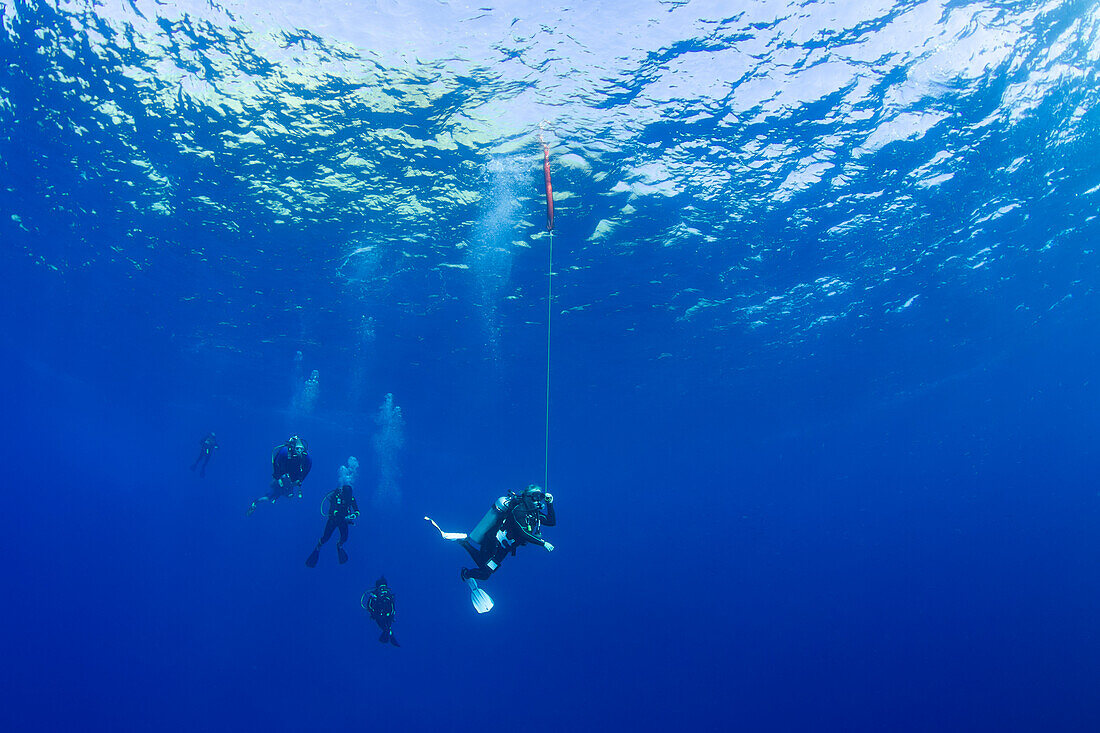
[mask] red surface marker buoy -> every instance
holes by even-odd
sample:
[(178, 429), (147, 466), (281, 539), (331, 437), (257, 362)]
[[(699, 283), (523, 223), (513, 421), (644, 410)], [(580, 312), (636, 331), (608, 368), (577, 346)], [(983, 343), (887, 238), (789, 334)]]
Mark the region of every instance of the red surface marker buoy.
[(542, 145), (544, 156), (544, 173), (546, 196), (547, 230), (553, 231), (554, 226), (554, 216), (553, 193), (549, 163), (548, 147), (543, 139), (540, 132), (540, 141)]

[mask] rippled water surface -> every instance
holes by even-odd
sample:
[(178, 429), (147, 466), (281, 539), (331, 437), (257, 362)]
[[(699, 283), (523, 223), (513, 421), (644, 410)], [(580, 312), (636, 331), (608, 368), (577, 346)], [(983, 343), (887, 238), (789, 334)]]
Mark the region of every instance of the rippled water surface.
[[(1100, 6), (1093, 2), (587, 2), (570, 4), (431, 2), (60, 2), (0, 0), (0, 229), (9, 443), (18, 457), (15, 516), (33, 515), (43, 486), (63, 508), (10, 532), (10, 553), (22, 558), (10, 620), (33, 630), (7, 646), (36, 673), (13, 688), (28, 698), (90, 684), (73, 703), (128, 730), (352, 727), (456, 725), (506, 699), (517, 724), (555, 730), (694, 728), (766, 730), (1090, 729), (1100, 719), (1090, 615), (1100, 608), (1089, 521), (1099, 519), (1094, 487), (1097, 240), (1100, 197)], [(505, 487), (542, 479), (546, 470), (563, 503), (560, 554), (513, 559), (500, 580), (503, 612), (471, 620), (450, 557), (415, 522), (429, 510), (473, 515)], [(317, 528), (311, 499), (259, 528), (240, 517), (284, 431), (308, 431), (318, 459), (318, 496), (353, 452), (380, 488), (354, 573), (324, 567), (304, 580), (300, 557)], [(347, 602), (384, 569), (407, 600), (407, 646), (381, 656)], [(208, 429), (229, 435), (218, 478), (199, 489), (175, 467)], [(554, 184), (555, 230), (546, 230), (542, 142)], [(69, 585), (81, 588), (77, 609), (39, 610)], [(137, 546), (151, 551), (133, 567), (112, 562)], [(47, 625), (73, 629), (56, 648), (45, 642)], [(13, 700), (13, 722), (22, 731), (36, 718)], [(99, 688), (90, 680), (103, 647), (111, 650)], [(139, 659), (164, 686), (133, 674)], [(45, 562), (27, 548), (58, 543)], [(147, 700), (120, 713), (112, 699)]]

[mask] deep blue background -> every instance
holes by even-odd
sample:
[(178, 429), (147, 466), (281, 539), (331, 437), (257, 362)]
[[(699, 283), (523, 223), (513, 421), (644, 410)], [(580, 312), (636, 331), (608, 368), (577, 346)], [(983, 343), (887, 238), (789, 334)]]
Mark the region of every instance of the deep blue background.
[[(1017, 246), (985, 280), (920, 263), (902, 275), (897, 297), (922, 296), (901, 315), (853, 317), (789, 338), (675, 320), (654, 297), (688, 297), (640, 286), (655, 276), (715, 278), (721, 254), (641, 249), (627, 257), (587, 245), (605, 189), (567, 177), (573, 196), (559, 207), (556, 247), (563, 308), (597, 302), (621, 287), (621, 303), (555, 318), (550, 478), (560, 525), (545, 532), (558, 550), (521, 549), (487, 585), (497, 608), (477, 617), (457, 576), (466, 554), (438, 539), (421, 517), (429, 513), (448, 529), (467, 529), (500, 492), (542, 480), (543, 442), (545, 236), (513, 254), (510, 277), (524, 296), (490, 310), (469, 281), (438, 309), (412, 315), (401, 302), (429, 303), (439, 278), (395, 280), (370, 293), (335, 276), (342, 223), (304, 220), (280, 226), (233, 188), (226, 170), (173, 159), (154, 120), (137, 141), (182, 186), (231, 201), (234, 236), (181, 201), (174, 218), (153, 217), (111, 187), (116, 141), (56, 135), (48, 122), (72, 100), (37, 76), (30, 34), (16, 29), (3, 43), (8, 123), (2, 142), (0, 337), (0, 459), (4, 467), (0, 636), (0, 729), (126, 731), (535, 728), (547, 730), (1095, 730), (1100, 723), (1100, 649), (1095, 436), (1100, 435), (1094, 201), (1073, 193), (1095, 183), (1095, 142), (1040, 160), (1017, 194), (1033, 206), (1034, 217), (976, 234), (971, 248)], [(338, 567), (330, 544), (315, 571), (302, 564), (323, 524), (316, 507), (349, 454), (359, 457), (363, 519), (352, 529), (349, 564)], [(830, 220), (804, 231), (788, 224), (811, 200), (800, 198), (747, 236), (776, 239), (774, 280), (812, 281), (821, 269), (812, 246)], [(303, 500), (243, 511), (267, 487), (270, 450), (294, 431), (308, 438), (315, 463)], [(375, 502), (374, 415), (390, 392), (406, 417), (400, 502)], [(879, 222), (912, 230), (915, 248), (967, 224), (949, 197), (981, 199), (984, 170), (960, 172), (958, 188), (926, 195), (932, 223)], [(357, 600), (382, 572), (398, 594), (397, 649), (382, 645)], [(1064, 109), (1053, 103), (987, 153), (991, 170), (1003, 165)], [(295, 352), (322, 375), (320, 398), (311, 413), (292, 409)], [(187, 470), (201, 437), (213, 429), (222, 443), (203, 481)], [(522, 189), (538, 231), (540, 170), (532, 163), (508, 185)], [(905, 171), (928, 157), (915, 142), (888, 150), (876, 164)], [(625, 222), (617, 242), (651, 235), (648, 222)], [(1040, 261), (1032, 258), (1061, 220), (1060, 246)], [(1050, 170), (1074, 184), (1039, 195)], [(144, 267), (101, 254), (118, 244)], [(377, 324), (374, 340), (356, 335), (367, 315)], [(880, 241), (850, 242), (852, 252), (873, 252)], [(836, 274), (858, 281), (858, 260)], [(708, 201), (703, 214), (720, 220), (722, 207)], [(32, 3), (46, 26), (57, 17)]]
[[(332, 725), (450, 726), (495, 705), (558, 730), (665, 726), (926, 730), (931, 728), (1088, 730), (1096, 720), (1097, 505), (1092, 438), (1097, 432), (1096, 346), (1079, 331), (1092, 323), (1080, 315), (1048, 323), (972, 369), (895, 400), (838, 410), (838, 396), (873, 375), (859, 365), (873, 356), (845, 346), (817, 357), (823, 377), (807, 362), (724, 395), (633, 389), (597, 358), (561, 367), (552, 451), (561, 525), (548, 533), (559, 549), (551, 557), (529, 550), (510, 560), (490, 585), (498, 604), (490, 616), (475, 617), (456, 575), (463, 554), (435, 539), (419, 518), (428, 511), (454, 525), (472, 521), (499, 488), (538, 477), (538, 442), (510, 433), (537, 401), (537, 379), (486, 380), (482, 394), (445, 395), (399, 376), (386, 385), (402, 395), (409, 426), (401, 506), (371, 510), (352, 532), (350, 565), (336, 567), (329, 547), (315, 572), (301, 566), (320, 524), (313, 507), (349, 451), (371, 464), (354, 416), (303, 421), (317, 462), (306, 499), (242, 517), (247, 501), (265, 485), (268, 446), (282, 437), (284, 416), (216, 399), (218, 379), (210, 373), (173, 374), (171, 361), (149, 356), (136, 371), (160, 376), (149, 382), (131, 381), (133, 362), (111, 372), (44, 365), (7, 340), (4, 357), (6, 468), (4, 720), (16, 728), (293, 729)], [(358, 595), (382, 571), (399, 591), (401, 649), (383, 648), (357, 606)], [(214, 426), (223, 445), (203, 482), (187, 471), (195, 440)], [(63, 305), (24, 291), (18, 299), (48, 312)]]

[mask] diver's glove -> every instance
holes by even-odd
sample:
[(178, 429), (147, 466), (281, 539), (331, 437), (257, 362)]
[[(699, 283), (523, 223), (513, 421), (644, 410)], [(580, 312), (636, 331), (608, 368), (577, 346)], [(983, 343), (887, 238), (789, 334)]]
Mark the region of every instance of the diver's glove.
[(548, 492), (547, 491), (544, 495), (545, 500), (547, 504), (553, 503), (554, 499), (552, 494)]
[(353, 512), (347, 515), (347, 520), (353, 522), (360, 516), (358, 512)]
[(550, 542), (546, 541), (544, 541), (543, 545), (545, 549), (549, 552), (553, 552), (555, 548), (554, 547)]

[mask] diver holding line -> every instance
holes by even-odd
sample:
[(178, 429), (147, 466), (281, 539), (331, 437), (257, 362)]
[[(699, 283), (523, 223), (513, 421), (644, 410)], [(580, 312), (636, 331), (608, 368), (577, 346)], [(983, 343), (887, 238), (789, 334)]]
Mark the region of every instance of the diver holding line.
[(492, 598), (478, 587), (477, 580), (487, 580), (509, 554), (514, 555), (521, 545), (533, 544), (541, 546), (551, 553), (555, 547), (541, 536), (541, 527), (557, 525), (553, 494), (545, 492), (541, 487), (531, 484), (522, 492), (500, 497), (469, 534), (445, 532), (430, 517), (425, 517), (440, 533), (443, 539), (459, 542), (478, 566), (474, 569), (461, 568), (460, 577), (471, 589), (471, 601), (478, 613), (488, 612), (493, 606)]

